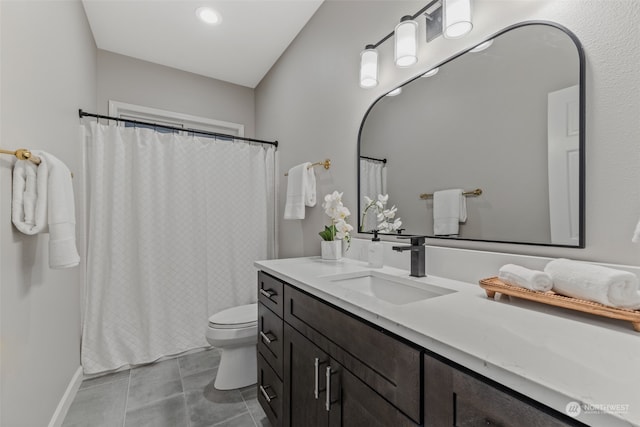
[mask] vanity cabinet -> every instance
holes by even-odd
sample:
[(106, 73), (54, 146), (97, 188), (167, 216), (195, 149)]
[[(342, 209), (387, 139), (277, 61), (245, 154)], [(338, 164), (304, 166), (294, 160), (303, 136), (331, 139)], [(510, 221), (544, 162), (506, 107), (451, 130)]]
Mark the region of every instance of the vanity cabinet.
[[(421, 383), (422, 350), (386, 332), (260, 271), (259, 280), (258, 398), (273, 426), (299, 427), (316, 426), (362, 426), (399, 427), (420, 425), (422, 420)], [(280, 354), (279, 345), (283, 348)]]
[(258, 399), (273, 427), (315, 427), (319, 426), (384, 427), (426, 426), (431, 427), (519, 426), (538, 427), (583, 426), (579, 422), (472, 372), (301, 290), (259, 271)]
[(523, 396), (519, 396), (513, 391), (501, 390), (505, 387), (491, 385), (488, 380), (478, 378), (425, 353), (424, 360), (424, 423), (425, 427), (455, 426), (460, 427), (493, 426), (559, 427), (564, 426), (582, 426), (585, 425), (569, 417), (546, 408)]

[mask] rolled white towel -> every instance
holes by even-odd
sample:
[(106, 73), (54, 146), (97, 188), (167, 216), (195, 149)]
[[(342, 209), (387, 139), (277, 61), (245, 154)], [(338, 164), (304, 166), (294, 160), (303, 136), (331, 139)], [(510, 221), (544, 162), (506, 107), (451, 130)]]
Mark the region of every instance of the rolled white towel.
[(639, 280), (635, 274), (628, 272), (595, 265), (584, 262), (574, 261), (566, 259), (558, 259), (550, 262), (545, 266), (545, 272), (553, 279), (553, 290), (562, 295), (593, 301), (609, 306), (636, 309), (640, 308)]
[(499, 269), (498, 278), (510, 285), (521, 287), (531, 290), (536, 291), (546, 292), (552, 289), (552, 281), (549, 275), (544, 272), (530, 269), (514, 264), (506, 264)]

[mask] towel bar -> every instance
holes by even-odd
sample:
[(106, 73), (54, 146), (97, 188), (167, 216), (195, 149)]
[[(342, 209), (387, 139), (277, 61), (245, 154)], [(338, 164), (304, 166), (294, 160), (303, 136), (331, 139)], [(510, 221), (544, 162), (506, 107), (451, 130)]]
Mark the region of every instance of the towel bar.
[(0, 149), (0, 154), (6, 154), (13, 155), (20, 160), (28, 160), (32, 162), (38, 166), (41, 162), (40, 158), (36, 156), (33, 156), (29, 149), (19, 149), (15, 151)]
[[(478, 196), (482, 195), (483, 191), (483, 190), (479, 188), (475, 189), (475, 190), (461, 193), (465, 196)], [(429, 199), (433, 198), (433, 194), (431, 193), (424, 193), (419, 195), (420, 199), (426, 200)]]
[[(331, 164), (331, 160), (329, 159), (325, 159), (324, 161), (316, 162), (317, 163), (313, 163), (307, 168), (309, 169), (315, 166), (323, 166), (325, 170), (331, 169), (330, 168)], [(284, 174), (284, 176), (288, 176), (288, 172)]]

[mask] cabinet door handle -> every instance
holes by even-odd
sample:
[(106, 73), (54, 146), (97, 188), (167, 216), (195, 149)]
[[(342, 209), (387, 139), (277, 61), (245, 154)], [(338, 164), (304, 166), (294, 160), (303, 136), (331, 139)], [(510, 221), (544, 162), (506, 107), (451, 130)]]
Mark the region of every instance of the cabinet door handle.
[(276, 292), (272, 290), (266, 290), (262, 288), (259, 291), (261, 294), (269, 299), (272, 299), (273, 296), (276, 295)]
[(327, 366), (326, 371), (326, 396), (325, 405), (326, 411), (330, 411), (331, 407), (331, 366)]
[(319, 359), (315, 357), (314, 361), (315, 373), (314, 392), (314, 396), (316, 400), (319, 398)]
[(270, 332), (267, 332), (266, 334), (262, 331), (259, 332), (259, 333), (264, 343), (265, 342), (267, 344), (271, 344), (272, 342), (277, 341), (277, 337)]
[(271, 395), (269, 393), (267, 390), (271, 389), (271, 386), (268, 385), (263, 387), (264, 386), (260, 385), (259, 388), (262, 394), (268, 403), (269, 402), (270, 402), (278, 396), (275, 393)]

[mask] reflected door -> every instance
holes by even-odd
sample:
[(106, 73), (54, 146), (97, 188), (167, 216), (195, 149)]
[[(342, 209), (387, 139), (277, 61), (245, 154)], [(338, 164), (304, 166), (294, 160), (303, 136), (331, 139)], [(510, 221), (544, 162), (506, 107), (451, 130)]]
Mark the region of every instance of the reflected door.
[(576, 85), (557, 91), (548, 94), (548, 164), (551, 240), (552, 244), (567, 245), (579, 245), (579, 177), (580, 173), (579, 144), (579, 87)]

